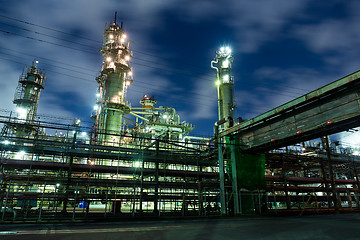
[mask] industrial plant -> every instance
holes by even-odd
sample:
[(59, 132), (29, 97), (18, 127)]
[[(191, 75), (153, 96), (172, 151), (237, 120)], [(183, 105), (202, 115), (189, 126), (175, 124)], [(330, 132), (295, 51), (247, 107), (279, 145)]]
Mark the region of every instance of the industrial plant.
[(116, 20), (105, 27), (101, 52), (103, 59), (100, 73), (95, 79), (98, 84), (93, 112), (88, 114), (93, 123), (91, 128), (85, 127), (78, 118), (71, 125), (41, 119), (37, 114), (37, 107), (41, 104), (40, 93), (46, 94), (46, 81), (45, 70), (39, 69), (36, 60), (20, 74), (13, 102), (16, 107), (16, 112), (3, 112), (0, 117), (2, 127), (0, 137), (0, 221), (7, 221), (113, 219), (134, 217), (160, 217), (258, 215), (295, 215), (351, 212), (360, 211), (359, 187), (359, 175), (360, 157), (349, 147), (345, 148), (337, 141), (331, 139), (330, 135), (344, 131), (358, 131), (360, 116), (360, 72), (355, 72), (249, 120), (234, 119), (234, 78), (231, 73), (233, 60), (231, 49), (225, 45), (217, 51), (209, 67), (214, 70), (214, 82), (217, 88), (218, 118), (214, 120), (213, 136), (209, 138), (194, 136), (190, 133), (196, 127), (182, 118), (172, 106), (158, 106), (156, 96), (146, 94), (137, 102), (127, 102), (127, 92), (133, 81), (132, 54), (130, 37), (125, 33), (122, 22), (118, 24)]

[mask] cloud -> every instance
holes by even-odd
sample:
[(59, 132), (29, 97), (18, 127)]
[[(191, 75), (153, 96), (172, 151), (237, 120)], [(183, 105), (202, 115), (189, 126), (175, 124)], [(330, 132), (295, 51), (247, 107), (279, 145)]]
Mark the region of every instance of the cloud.
[[(193, 102), (193, 108), (191, 109), (191, 113), (187, 114), (191, 120), (211, 119), (216, 120), (217, 118), (217, 92), (215, 84), (211, 81), (202, 80), (198, 80), (194, 82), (193, 90), (194, 94), (191, 94), (195, 97), (188, 99)], [(198, 79), (203, 79), (202, 77)]]
[(307, 43), (311, 50), (317, 53), (324, 53), (332, 51), (338, 52), (341, 51), (349, 51), (353, 50), (355, 45), (359, 43), (360, 32), (357, 27), (357, 23), (351, 20), (339, 20), (329, 19), (315, 25), (311, 25), (299, 26), (295, 31), (294, 29), (296, 35), (305, 42)]
[(239, 52), (248, 53), (252, 53), (256, 51), (266, 42), (275, 40), (282, 35), (283, 28), (293, 19), (299, 16), (299, 13), (301, 13), (310, 1), (306, 0), (291, 1), (285, 0), (276, 0), (272, 1), (262, 0), (256, 1), (229, 1), (228, 6), (229, 14), (225, 21), (230, 26), (233, 28), (235, 36), (237, 40), (237, 48)]
[[(0, 45), (29, 54), (47, 58), (52, 60), (40, 60), (40, 65), (47, 69), (48, 83), (42, 94), (39, 106), (39, 111), (72, 117), (91, 109), (94, 103), (97, 84), (94, 78), (100, 72), (102, 56), (97, 51), (101, 46), (104, 23), (112, 21), (114, 12), (118, 10), (118, 21), (124, 21), (129, 38), (135, 42), (131, 47), (134, 51), (134, 57), (143, 59), (144, 61), (133, 59), (134, 81), (128, 92), (128, 100), (135, 106), (139, 105), (139, 99), (146, 93), (155, 95), (161, 105), (170, 106), (176, 105), (184, 120), (193, 121), (198, 125), (206, 121), (212, 122), (217, 119), (217, 94), (213, 82), (200, 80), (199, 75), (187, 76), (164, 71), (168, 69), (177, 71), (185, 66), (180, 65), (172, 67), (159, 64), (172, 65), (165, 58), (183, 61), (178, 55), (170, 50), (168, 45), (159, 44), (158, 39), (179, 30), (173, 22), (193, 25), (214, 24), (218, 27), (225, 28), (230, 32), (228, 36), (220, 36), (215, 28), (212, 41), (221, 42), (225, 37), (229, 39), (236, 54), (242, 53), (242, 61), (246, 61), (248, 56), (259, 51), (266, 43), (286, 37), (300, 40), (323, 60), (323, 66), (282, 68), (263, 65), (257, 70), (249, 69), (260, 82), (258, 86), (236, 92), (240, 115), (245, 117), (275, 107), (304, 93), (304, 89), (312, 90), (336, 79), (354, 70), (360, 65), (359, 52), (355, 47), (360, 36), (356, 23), (360, 20), (357, 13), (360, 8), (356, 1), (351, 1), (347, 17), (322, 19), (317, 23), (293, 23), (293, 20), (302, 19), (311, 5), (309, 0), (290, 1), (286, 0), (259, 0), (255, 1), (243, 0), (236, 1), (228, 0), (205, 1), (173, 0), (166, 1), (156, 0), (142, 0), (124, 1), (120, 4), (116, 0), (93, 1), (80, 0), (66, 1), (52, 1), (34, 0), (30, 1), (12, 1), (4, 5), (0, 12), (30, 22), (89, 38), (95, 41), (87, 40), (40, 28), (30, 25), (17, 24), (30, 29), (80, 43), (80, 45), (17, 30), (10, 30), (32, 37), (41, 38), (61, 45), (90, 50), (93, 54), (14, 36), (2, 34), (0, 38)], [(2, 78), (11, 79), (12, 83), (0, 81), (5, 87), (0, 89), (2, 99), (12, 99), (22, 66), (7, 63), (0, 70)], [(62, 97), (71, 94), (78, 96), (75, 103), (70, 109)], [(33, 58), (19, 54), (14, 60), (30, 64)], [(183, 49), (194, 55), (207, 55), (194, 49)], [(8, 100), (9, 104), (1, 107), (10, 108), (12, 103)], [(92, 45), (90, 49), (81, 45)], [(191, 64), (193, 59), (186, 60)]]
[[(263, 104), (262, 106), (267, 108), (267, 110), (277, 107), (281, 105), (316, 89), (326, 84), (337, 80), (333, 73), (324, 73), (319, 70), (308, 68), (300, 68), (302, 67), (284, 69), (273, 67), (263, 67), (254, 72), (254, 75), (256, 79), (266, 87), (257, 91), (252, 91), (258, 95), (250, 97), (253, 99), (263, 99)], [(255, 106), (259, 107), (258, 100)], [(271, 91), (271, 89), (276, 89), (275, 91)]]
[(337, 70), (339, 76), (348, 74), (359, 69), (360, 61), (358, 57), (360, 53), (358, 46), (360, 42), (360, 31), (358, 27), (358, 22), (360, 21), (360, 17), (358, 13), (360, 10), (360, 3), (356, 1), (347, 1), (347, 4), (343, 4), (345, 13), (340, 17), (335, 17), (331, 15), (322, 19), (318, 19), (317, 23), (307, 24), (299, 24), (293, 25), (291, 33), (293, 36), (302, 41), (307, 45), (309, 49), (318, 55), (323, 57), (324, 62), (326, 65), (325, 71), (331, 71)]
[(14, 96), (16, 87), (17, 87), (18, 83), (19, 76), (21, 72), (22, 68), (12, 64), (11, 64), (6, 60), (0, 59), (1, 62), (0, 67), (0, 72), (2, 73), (0, 78), (0, 82), (1, 104), (1, 109), (11, 110), (15, 110), (15, 106), (13, 103)]

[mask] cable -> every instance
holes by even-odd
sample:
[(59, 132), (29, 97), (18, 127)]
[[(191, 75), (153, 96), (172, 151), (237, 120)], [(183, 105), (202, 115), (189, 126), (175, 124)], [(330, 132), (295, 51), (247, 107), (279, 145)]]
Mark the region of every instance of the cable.
[[(96, 49), (98, 53), (99, 49), (98, 48), (93, 46), (87, 45), (69, 40), (45, 34), (28, 29), (19, 27), (9, 24), (0, 22), (0, 24), (20, 29), (25, 31), (34, 33), (40, 35), (63, 41), (75, 44), (88, 48), (92, 49)], [(156, 62), (148, 60), (135, 57), (131, 57), (134, 59), (136, 59), (140, 61), (143, 61), (156, 64), (162, 66), (169, 67), (173, 67), (173, 66)], [(186, 70), (181, 72), (190, 72)], [(196, 72), (194, 73), (198, 73), (200, 72)], [(204, 73), (199, 73), (202, 74)], [(132, 51), (134, 51), (133, 49)]]
[[(67, 70), (78, 73), (86, 75), (91, 76), (94, 78), (97, 76), (95, 75), (94, 75), (87, 73), (71, 69), (58, 66), (57, 66), (46, 62), (42, 64), (46, 65), (51, 66), (62, 69)], [(17, 56), (10, 54), (0, 51), (1, 54), (3, 54), (14, 57), (18, 57)]]
[[(0, 48), (13, 52), (18, 53), (22, 55), (28, 56), (40, 59), (43, 59), (49, 61), (54, 62), (68, 66), (73, 67), (78, 69), (79, 68), (88, 71), (93, 71), (93, 69), (83, 67), (79, 66), (77, 66), (66, 63), (52, 59), (41, 57), (32, 54), (28, 54), (24, 52), (20, 51), (14, 50), (0, 46)], [(8, 55), (10, 54), (8, 53), (7, 53)], [(12, 55), (15, 56), (17, 55)]]
[(93, 49), (97, 47), (87, 45), (80, 43), (65, 39), (61, 38), (46, 34), (34, 31), (24, 28), (19, 27), (9, 24), (1, 22), (0, 23), (2, 25), (10, 26), (11, 27), (20, 29), (25, 31), (34, 33), (40, 35), (55, 39), (71, 43), (76, 44), (87, 47), (91, 49)]
[[(94, 48), (94, 47), (67, 40), (52, 36), (33, 31), (28, 29), (21, 28), (19, 28), (27, 31), (32, 32), (50, 37), (61, 40), (74, 43), (90, 48)], [(194, 76), (193, 75), (194, 72), (192, 73), (188, 71), (179, 71), (169, 70), (161, 68), (156, 68), (156, 69), (164, 70), (169, 72), (178, 73), (182, 74), (187, 73), (186, 75)], [(141, 61), (152, 63), (159, 65), (161, 65), (167, 67), (173, 67), (170, 65), (162, 64), (157, 62), (146, 60), (140, 58), (132, 57), (135, 59)], [(34, 38), (23, 36), (22, 35), (8, 32), (5, 33), (15, 34), (14, 35), (25, 37), (34, 40), (40, 40)], [(134, 64), (137, 65), (141, 65), (146, 67), (155, 68), (152, 66), (141, 64), (135, 62)], [(72, 48), (63, 45), (61, 46), (80, 51), (88, 52), (88, 51)], [(251, 87), (251, 84), (240, 82), (236, 82), (234, 83), (245, 85), (250, 85)], [(59, 46), (61, 45), (54, 43), (42, 40), (39, 41), (45, 42)], [(203, 78), (199, 78), (197, 79), (202, 79), (213, 82), (213, 80)], [(287, 92), (291, 93), (300, 94), (301, 93), (297, 93), (283, 90), (282, 92)], [(271, 89), (263, 87), (262, 88), (266, 89), (270, 89), (267, 91), (277, 91), (272, 89)], [(294, 96), (286, 95), (281, 93), (281, 95), (292, 97), (296, 97)], [(6, 24), (7, 25), (18, 28), (20, 27), (17, 27), (12, 25)], [(209, 76), (211, 75), (207, 74), (205, 74)], [(196, 72), (194, 73), (198, 73), (200, 72)]]
[(102, 42), (98, 41), (81, 36), (78, 36), (74, 34), (72, 34), (58, 30), (51, 28), (39, 25), (25, 21), (18, 19), (10, 17), (0, 14), (0, 18), (1, 17), (14, 21), (20, 22), (25, 24), (34, 26), (48, 30), (64, 34), (87, 40), (92, 41), (99, 43), (101, 43)]
[[(71, 78), (88, 82), (97, 83), (94, 81), (92, 81), (88, 79), (74, 76), (59, 72), (51, 70), (46, 70), (49, 72), (51, 72), (63, 75), (63, 76), (67, 76)], [(182, 97), (175, 95), (176, 96), (172, 95), (169, 97), (170, 96), (166, 97), (169, 98), (183, 100), (181, 101), (185, 103), (192, 104), (196, 103), (199, 105), (210, 106), (214, 106), (212, 105), (205, 104), (198, 102), (192, 102), (184, 100)], [(24, 65), (24, 63), (13, 60), (0, 57), (0, 59), (6, 60), (7, 61), (11, 61), (19, 64)], [(145, 92), (133, 89), (132, 89), (129, 91), (138, 92), (144, 94), (144, 93)]]
[[(48, 72), (52, 72), (58, 74), (79, 80), (85, 81), (88, 82), (95, 83), (95, 81), (89, 80), (90, 79), (75, 76), (66, 74), (61, 72), (59, 72), (52, 70), (47, 70)], [(184, 101), (184, 97), (183, 97), (176, 95), (172, 95), (169, 97), (168, 95), (167, 98), (182, 100), (181, 101), (186, 103), (191, 104), (197, 103), (199, 105), (208, 106), (210, 107), (214, 105), (212, 105), (206, 104), (195, 101), (195, 102)], [(6, 60), (7, 61), (11, 61), (17, 63), (17, 64), (26, 65), (26, 63), (20, 62), (10, 59), (0, 57), (0, 59)], [(140, 90), (130, 89), (128, 90), (132, 92), (137, 92), (143, 94), (147, 93), (145, 92)], [(160, 89), (156, 89), (148, 87), (140, 86), (136, 86), (137, 88), (141, 87), (139, 88), (158, 90), (162, 90)], [(248, 113), (256, 114), (260, 114), (262, 113), (256, 112), (245, 112)], [(192, 96), (193, 99), (195, 97), (199, 99), (199, 97), (195, 96)], [(149, 84), (145, 83), (143, 83), (147, 85)], [(206, 97), (211, 98), (211, 97), (206, 96)], [(136, 81), (135, 83), (138, 82), (140, 81)], [(9, 55), (11, 54), (6, 54)], [(255, 108), (258, 109), (260, 108)], [(265, 109), (267, 108), (262, 108)]]
[[(0, 17), (2, 17), (10, 20), (19, 22), (33, 26), (35, 26), (41, 28), (59, 33), (68, 35), (69, 36), (73, 36), (77, 38), (79, 38), (97, 43), (103, 44), (101, 43), (103, 42), (92, 39), (86, 37), (80, 36), (62, 31), (55, 29), (32, 23), (18, 19), (10, 17), (0, 14)], [(207, 70), (208, 68), (203, 67), (192, 64), (190, 64), (186, 62), (177, 61), (169, 58), (165, 58), (161, 57), (148, 53), (136, 50), (131, 50), (134, 52), (135, 52), (152, 57), (165, 60), (167, 61), (171, 61), (177, 63), (190, 66), (201, 69), (205, 69)]]
[[(75, 76), (66, 74), (65, 73), (59, 72), (52, 70), (48, 70), (46, 71), (51, 72), (63, 75), (64, 76), (66, 76), (77, 79), (78, 80), (86, 81), (88, 82), (95, 83), (95, 81), (89, 80), (90, 79)], [(0, 57), (0, 59), (11, 61), (12, 61), (19, 64), (25, 65), (27, 64), (23, 63), (9, 59), (3, 58)], [(138, 89), (139, 87), (141, 88), (157, 90), (162, 91), (162, 89), (156, 89), (148, 87), (142, 86), (136, 86)], [(170, 99), (171, 98), (180, 99), (183, 101), (183, 98), (179, 96), (178, 98), (177, 95), (171, 95)], [(195, 95), (191, 97), (201, 99), (201, 97), (196, 95)], [(206, 106), (211, 106), (213, 105), (204, 104), (197, 102), (199, 104)], [(59, 68), (68, 70), (73, 71), (75, 70), (73, 70), (65, 68), (59, 67)], [(194, 102), (184, 101), (185, 102), (189, 103), (193, 103)], [(211, 99), (211, 97), (209, 96), (204, 96)], [(151, 84), (145, 83), (142, 84), (150, 85)], [(132, 89), (129, 91), (137, 91), (133, 89)], [(93, 77), (96, 78), (93, 76), (88, 74), (88, 75)], [(10, 54), (4, 54), (11, 56)], [(87, 73), (84, 73), (80, 72), (80, 73), (85, 74)], [(139, 90), (138, 92), (140, 92)]]
[(96, 54), (96, 53), (80, 49), (66, 46), (59, 44), (51, 42), (44, 40), (31, 37), (22, 35), (21, 34), (13, 33), (5, 30), (1, 30), (0, 28), (0, 32), (7, 34), (13, 35), (15, 36), (19, 36), (25, 38), (26, 38), (37, 41), (50, 44), (66, 48), (78, 51), (80, 51), (92, 54)]
[[(78, 72), (79, 73), (91, 76), (91, 77), (95, 78), (96, 75), (91, 74), (74, 70), (66, 68), (56, 66), (52, 64), (45, 63), (45, 65), (53, 66), (56, 67), (67, 70), (74, 72)], [(200, 94), (194, 91), (186, 91), (188, 92), (192, 92), (196, 94), (195, 97), (201, 96), (205, 97), (209, 99), (212, 99), (213, 97), (205, 95)], [(167, 89), (166, 87), (162, 87), (158, 88), (148, 87), (148, 89), (159, 90), (163, 90)], [(136, 80), (135, 84), (136, 83), (141, 83), (143, 84), (153, 86), (149, 83)], [(9, 56), (18, 57), (18, 56), (11, 54), (2, 52), (5, 54)], [(66, 65), (71, 66), (75, 68), (79, 68), (77, 66), (71, 65), (70, 64), (66, 64)], [(53, 60), (47, 59), (50, 61), (52, 61)]]

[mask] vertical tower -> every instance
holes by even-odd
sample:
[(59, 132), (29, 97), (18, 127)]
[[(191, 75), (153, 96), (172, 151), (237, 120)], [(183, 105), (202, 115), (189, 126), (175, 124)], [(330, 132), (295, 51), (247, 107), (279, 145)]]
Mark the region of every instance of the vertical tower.
[[(231, 55), (231, 49), (228, 47), (222, 47), (220, 50), (216, 52), (216, 57), (211, 63), (212, 68), (216, 69), (216, 82), (218, 94), (218, 110), (219, 120), (228, 117), (234, 117), (233, 110), (234, 110), (233, 95), (233, 84), (234, 86), (233, 78), (231, 75), (231, 65), (233, 61), (233, 57)], [(218, 66), (214, 66), (215, 63)], [(225, 127), (229, 127), (227, 124)]]
[(34, 122), (37, 111), (38, 104), (41, 90), (45, 88), (46, 79), (45, 75), (43, 71), (37, 68), (33, 61), (30, 67), (24, 69), (19, 79), (18, 87), (17, 86), (13, 103), (16, 105), (17, 118), (19, 119), (19, 123), (24, 123), (16, 125), (15, 130), (17, 136), (22, 136), (26, 134), (30, 134), (34, 128), (27, 124), (31, 124)]
[(103, 133), (107, 133), (104, 135), (99, 135), (98, 140), (102, 141), (107, 144), (114, 144), (119, 143), (120, 140), (118, 136), (113, 136), (110, 134), (118, 134), (122, 127), (122, 115), (130, 113), (130, 107), (125, 99), (127, 87), (132, 83), (132, 72), (129, 62), (132, 56), (127, 39), (127, 37), (123, 29), (123, 23), (120, 27), (116, 22), (116, 12), (113, 24), (105, 27), (103, 45), (100, 51), (103, 56), (103, 61), (101, 75), (96, 79), (99, 85), (97, 96), (97, 102), (94, 108), (95, 112), (94, 117), (96, 120), (96, 126), (97, 130)]

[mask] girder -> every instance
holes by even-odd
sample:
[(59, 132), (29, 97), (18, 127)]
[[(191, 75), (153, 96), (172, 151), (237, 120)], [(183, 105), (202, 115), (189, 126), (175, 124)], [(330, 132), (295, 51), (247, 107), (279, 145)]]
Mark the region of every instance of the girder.
[(265, 151), (290, 145), (298, 142), (305, 141), (346, 130), (360, 126), (360, 71), (358, 71), (291, 101), (267, 112), (252, 119), (242, 122), (235, 126), (220, 133), (220, 137), (234, 135), (240, 139), (241, 148), (246, 151), (257, 152)]

